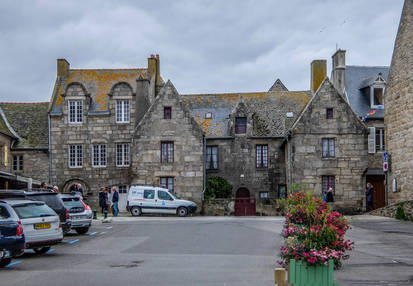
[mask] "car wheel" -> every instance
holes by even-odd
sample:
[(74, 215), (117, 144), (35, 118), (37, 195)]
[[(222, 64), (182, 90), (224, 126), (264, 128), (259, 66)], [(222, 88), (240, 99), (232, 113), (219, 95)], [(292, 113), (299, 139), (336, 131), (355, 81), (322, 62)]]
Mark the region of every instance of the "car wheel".
[(0, 268), (6, 267), (11, 261), (13, 259), (9, 258), (5, 258), (5, 259), (0, 260)]
[(141, 210), (140, 208), (135, 206), (136, 207), (132, 207), (131, 210), (132, 217), (133, 216), (140, 216), (141, 214)]
[(82, 235), (87, 233), (89, 229), (89, 227), (84, 227), (80, 228), (77, 228), (76, 231), (79, 235)]
[(33, 249), (36, 254), (44, 254), (48, 251), (50, 250), (50, 246), (48, 247), (35, 248)]
[(178, 216), (183, 217), (187, 216), (188, 212), (187, 208), (183, 207), (179, 207), (177, 211)]

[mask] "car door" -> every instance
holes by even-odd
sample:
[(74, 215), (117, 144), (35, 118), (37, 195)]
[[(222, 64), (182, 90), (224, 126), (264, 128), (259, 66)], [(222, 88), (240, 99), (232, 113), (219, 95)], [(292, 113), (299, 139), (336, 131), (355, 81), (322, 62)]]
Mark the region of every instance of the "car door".
[(157, 213), (157, 208), (155, 194), (155, 190), (153, 189), (144, 189), (143, 194), (143, 200), (141, 206), (140, 205), (142, 213)]
[(176, 207), (174, 203), (174, 199), (168, 194), (168, 192), (161, 190), (157, 190), (157, 196), (158, 200), (156, 202), (160, 213), (164, 213), (175, 214), (176, 212)]

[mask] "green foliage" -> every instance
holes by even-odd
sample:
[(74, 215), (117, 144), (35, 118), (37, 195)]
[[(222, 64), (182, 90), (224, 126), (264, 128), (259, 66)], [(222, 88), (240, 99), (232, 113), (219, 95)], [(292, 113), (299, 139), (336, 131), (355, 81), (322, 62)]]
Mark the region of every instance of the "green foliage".
[(209, 179), (208, 179), (206, 183), (206, 187), (205, 196), (206, 199), (225, 198), (230, 198), (232, 195), (232, 188), (233, 186), (225, 179), (221, 177), (213, 177)]
[(290, 195), (291, 193), (304, 192), (308, 191), (307, 185), (303, 184), (292, 184), (289, 191)]
[(406, 213), (405, 215), (404, 208), (404, 204), (402, 203), (398, 205), (396, 210), (395, 215), (396, 219), (403, 220), (407, 220)]

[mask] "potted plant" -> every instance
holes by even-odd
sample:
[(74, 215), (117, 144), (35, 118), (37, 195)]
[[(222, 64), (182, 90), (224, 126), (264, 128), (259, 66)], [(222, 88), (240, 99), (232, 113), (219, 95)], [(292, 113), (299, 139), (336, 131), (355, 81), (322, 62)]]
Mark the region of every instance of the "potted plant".
[(345, 240), (344, 236), (349, 227), (348, 223), (340, 212), (331, 211), (326, 203), (319, 199), (313, 197), (311, 192), (305, 193), (299, 192), (289, 195), (287, 200), (286, 219), (282, 235), (284, 238), (284, 244), (281, 248), (281, 259), (280, 264), (289, 268), (289, 282), (293, 285), (336, 285), (333, 281), (334, 274), (333, 271), (341, 266), (341, 260), (347, 257), (346, 252), (352, 249), (353, 243), (349, 240)]

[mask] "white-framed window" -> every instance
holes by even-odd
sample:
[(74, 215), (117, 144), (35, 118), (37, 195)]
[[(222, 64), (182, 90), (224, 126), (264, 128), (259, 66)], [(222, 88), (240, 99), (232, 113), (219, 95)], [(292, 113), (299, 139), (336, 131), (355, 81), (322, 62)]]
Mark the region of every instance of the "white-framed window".
[(13, 158), (13, 171), (23, 171), (23, 155), (14, 155)]
[(83, 166), (83, 146), (81, 145), (69, 145), (69, 155), (68, 153), (69, 161), (69, 167), (72, 168), (78, 168)]
[(68, 117), (69, 123), (82, 123), (83, 121), (83, 101), (81, 100), (69, 100), (68, 103)]
[(261, 199), (269, 198), (269, 192), (260, 192), (259, 195)]
[(335, 139), (333, 138), (323, 138), (322, 141), (322, 157), (325, 158), (334, 158), (335, 156)]
[(92, 166), (95, 167), (106, 167), (107, 158), (106, 153), (106, 145), (104, 144), (96, 144), (92, 146)]
[(129, 123), (130, 119), (130, 104), (129, 100), (117, 100), (116, 103), (116, 122), (119, 123)]
[(384, 151), (385, 149), (385, 133), (384, 128), (375, 128), (375, 135), (376, 151)]
[(130, 162), (130, 147), (129, 143), (119, 143), (117, 144), (116, 145), (116, 166), (120, 167), (124, 167), (129, 166)]
[(383, 109), (384, 107), (384, 86), (380, 85), (372, 85), (370, 88), (370, 98), (371, 108), (378, 109)]

